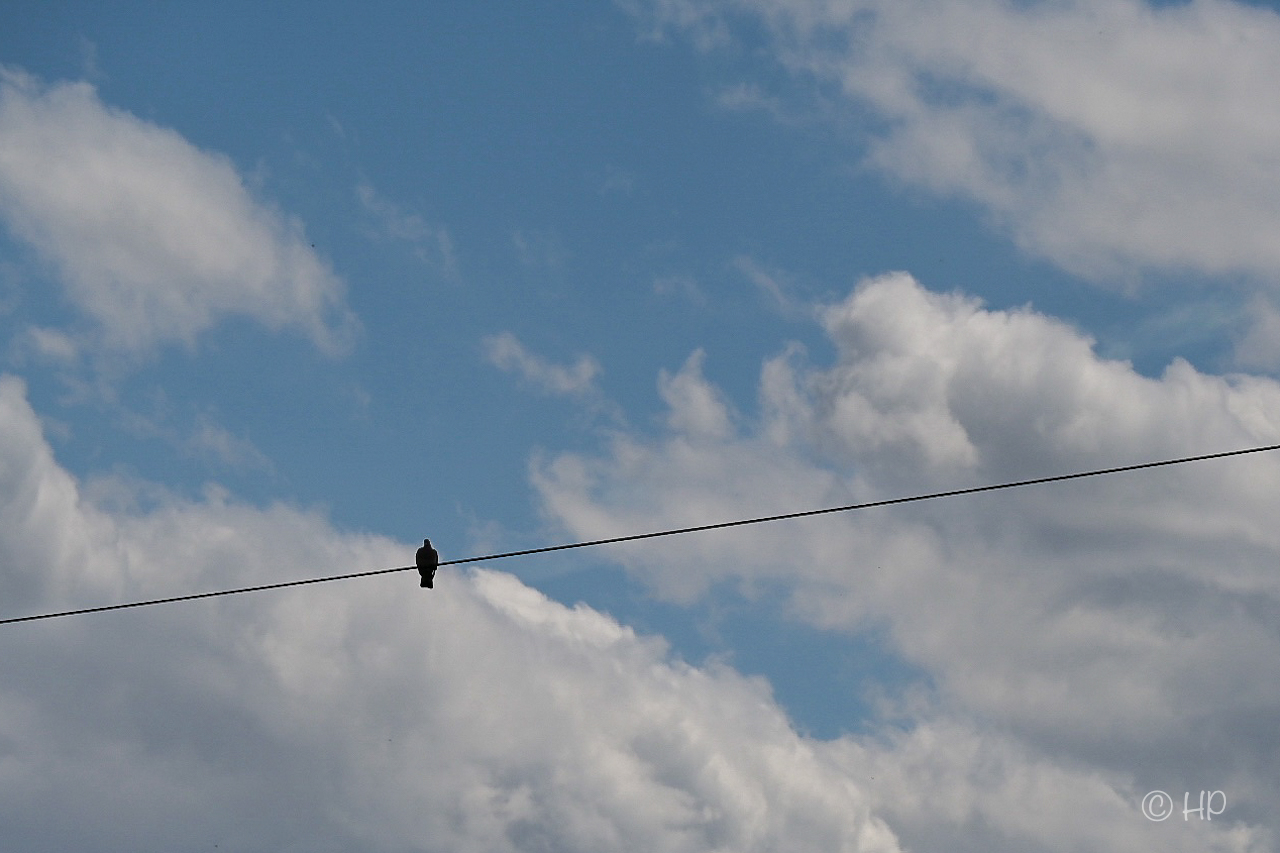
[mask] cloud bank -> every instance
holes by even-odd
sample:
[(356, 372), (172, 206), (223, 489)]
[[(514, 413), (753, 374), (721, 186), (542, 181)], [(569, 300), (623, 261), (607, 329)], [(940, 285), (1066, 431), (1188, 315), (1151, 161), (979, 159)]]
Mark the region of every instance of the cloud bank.
[(330, 354), (349, 346), (357, 322), (343, 304), (343, 283), (306, 242), (301, 224), (254, 199), (229, 159), (197, 148), (176, 133), (104, 105), (88, 83), (45, 84), (23, 73), (6, 69), (0, 75), (0, 217), (15, 236), (34, 247), (52, 269), (69, 302), (92, 322), (92, 334), (82, 334), (78, 346), (137, 356), (169, 343), (192, 344), (198, 334), (228, 315), (247, 316), (272, 329), (296, 328)]
[[(722, 666), (695, 667), (671, 658), (661, 640), (641, 636), (585, 606), (562, 607), (504, 573), (444, 571), (431, 595), (405, 575), (300, 590), (6, 626), (0, 670), (0, 819), (8, 846), (24, 850), (164, 851), (192, 847), (224, 850), (517, 851), (833, 851), (895, 853), (901, 849), (887, 825), (871, 813), (861, 774), (829, 745), (797, 736), (763, 684)], [(321, 516), (285, 506), (255, 508), (235, 503), (216, 489), (195, 501), (110, 480), (79, 483), (55, 461), (19, 379), (0, 377), (0, 570), (6, 616), (401, 564), (411, 545), (335, 531)]]
[[(776, 590), (794, 617), (839, 632), (886, 629), (894, 652), (930, 674), (937, 687), (930, 708), (906, 714), (926, 726), (900, 743), (921, 762), (902, 782), (902, 792), (957, 774), (968, 782), (932, 792), (978, 803), (986, 796), (981, 767), (1011, 761), (1010, 774), (1041, 775), (1062, 802), (1096, 784), (1135, 809), (1129, 788), (1230, 789), (1244, 836), (1217, 836), (1216, 844), (1262, 844), (1280, 812), (1280, 743), (1270, 722), (1280, 716), (1280, 539), (1271, 512), (1280, 482), (1280, 458), (1269, 454), (1072, 483), (682, 537), (644, 547), (616, 546), (613, 555), (667, 599), (689, 602), (729, 583), (750, 596)], [(534, 480), (546, 511), (574, 538), (587, 539), (872, 500), (1274, 443), (1280, 440), (1280, 383), (1260, 378), (1208, 376), (1177, 360), (1156, 380), (1138, 375), (1128, 364), (1100, 359), (1080, 332), (1031, 310), (991, 311), (960, 295), (930, 293), (905, 273), (868, 280), (846, 299), (820, 312), (836, 354), (833, 365), (815, 366), (795, 347), (763, 365), (758, 413), (735, 413), (701, 372), (700, 354), (659, 386), (671, 412), (658, 437), (618, 431), (602, 453), (564, 453), (535, 467)], [(983, 816), (1000, 830), (961, 832), (979, 849), (1076, 849), (1086, 836), (1061, 832), (1065, 810), (1039, 813), (1041, 829), (1012, 827), (1013, 814)], [(884, 805), (902, 819), (889, 822), (905, 841), (928, 836), (929, 815), (891, 797)], [(962, 808), (952, 831), (973, 817)]]

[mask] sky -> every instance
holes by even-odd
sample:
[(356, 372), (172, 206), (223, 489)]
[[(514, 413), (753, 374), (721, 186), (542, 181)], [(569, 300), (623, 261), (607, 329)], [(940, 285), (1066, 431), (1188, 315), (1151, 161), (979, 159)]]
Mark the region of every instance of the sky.
[[(643, 0), (444, 4), (8, 2), (0, 15), (0, 619), (407, 565), (425, 536), (446, 560), (1280, 443), (1280, 6), (1227, 0)], [(1265, 453), (1063, 483), (443, 569), (429, 592), (413, 572), (0, 626), (0, 840), (22, 851), (847, 851), (865, 853), (1280, 851), (1280, 455)]]

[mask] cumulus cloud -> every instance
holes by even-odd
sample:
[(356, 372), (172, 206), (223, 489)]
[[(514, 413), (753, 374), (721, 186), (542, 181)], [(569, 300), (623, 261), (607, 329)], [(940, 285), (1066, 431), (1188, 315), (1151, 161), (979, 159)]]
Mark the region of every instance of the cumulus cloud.
[[(897, 853), (895, 835), (870, 811), (865, 786), (849, 757), (795, 733), (764, 683), (720, 666), (695, 667), (671, 658), (665, 645), (584, 606), (564, 607), (501, 572), (444, 570), (430, 595), (404, 575), (5, 627), (7, 651), (0, 659), (0, 818), (8, 845), (25, 850), (159, 851), (187, 847), (240, 851), (277, 849), (401, 851), (833, 851)], [(258, 508), (238, 504), (216, 489), (196, 501), (110, 479), (81, 483), (58, 466), (17, 378), (0, 377), (0, 569), (5, 616), (398, 565), (412, 546), (334, 530), (320, 515), (285, 506)]]
[(1025, 247), (1076, 271), (1095, 276), (1125, 276), (1135, 267), (1252, 274), (1274, 282), (1280, 269), (1280, 249), (1273, 237), (1280, 225), (1280, 115), (1273, 86), (1280, 75), (1280, 18), (1270, 9), (1223, 0), (1153, 5), (1137, 0), (1078, 0), (1050, 3), (1013, 3), (1002, 0), (783, 0), (658, 0), (642, 4), (650, 27), (689, 33), (706, 50), (730, 41), (743, 18), (762, 25), (773, 57), (799, 76), (816, 81), (839, 103), (875, 119), (868, 131), (868, 162), (917, 187), (978, 202)]
[[(1269, 833), (1236, 825), (1222, 826), (1222, 799), (1214, 801), (1221, 813), (1213, 823), (1195, 818), (1182, 820), (1183, 797), (1179, 794), (1176, 815), (1156, 823), (1134, 812), (1146, 789), (1135, 789), (1122, 774), (1113, 776), (1037, 755), (1010, 738), (953, 721), (924, 718), (909, 731), (895, 732), (880, 740), (861, 742), (846, 737), (832, 747), (845, 766), (857, 766), (868, 783), (878, 813), (897, 831), (904, 848), (915, 851), (986, 853), (993, 851), (1062, 850), (1130, 851), (1161, 850), (1260, 853), (1271, 849)], [(1198, 792), (1187, 803), (1195, 808)]]
[(0, 216), (13, 235), (31, 244), (52, 267), (70, 302), (92, 322), (94, 347), (137, 356), (166, 343), (191, 344), (199, 333), (228, 315), (248, 316), (272, 329), (297, 328), (328, 353), (348, 346), (356, 321), (343, 304), (343, 283), (306, 243), (301, 224), (253, 198), (228, 158), (199, 149), (176, 133), (104, 104), (89, 83), (45, 84), (19, 71), (0, 71)]
[[(1240, 815), (1256, 821), (1247, 843), (1222, 834), (1222, 849), (1250, 849), (1280, 811), (1280, 744), (1268, 722), (1280, 715), (1280, 538), (1271, 513), (1280, 484), (1280, 459), (1268, 454), (1094, 480), (682, 537), (643, 548), (615, 546), (615, 557), (671, 600), (688, 601), (731, 582), (748, 594), (778, 589), (794, 617), (837, 631), (887, 630), (894, 653), (929, 673), (937, 688), (937, 711), (912, 717), (949, 732), (972, 731), (968, 783), (976, 786), (987, 747), (1026, 757), (1012, 763), (1051, 786), (1105, 781), (1112, 804), (1136, 805), (1128, 785), (1184, 791), (1230, 786)], [(536, 465), (533, 478), (546, 510), (576, 538), (594, 538), (886, 498), (1280, 442), (1280, 383), (1250, 376), (1210, 377), (1177, 360), (1158, 379), (1141, 376), (1127, 363), (1101, 359), (1081, 332), (1030, 310), (993, 311), (962, 295), (930, 293), (904, 273), (868, 280), (846, 299), (819, 312), (837, 356), (829, 367), (814, 366), (794, 347), (763, 365), (758, 413), (730, 417), (693, 358), (677, 378), (660, 380), (670, 414), (659, 437), (619, 431), (602, 453), (564, 453)], [(1070, 849), (1083, 835), (1059, 837), (1050, 813), (1034, 840), (1046, 850)], [(1028, 849), (1012, 828), (1000, 846), (989, 838), (972, 849)], [(924, 814), (900, 813), (903, 838), (925, 830)], [(934, 778), (923, 764), (913, 785)], [(964, 748), (938, 743), (938, 756)]]
[(660, 374), (659, 391), (669, 407), (669, 423), (672, 428), (686, 435), (697, 438), (722, 439), (731, 433), (731, 415), (727, 401), (703, 379), (702, 366), (706, 354), (699, 350), (693, 353), (679, 372), (672, 376), (665, 371)]

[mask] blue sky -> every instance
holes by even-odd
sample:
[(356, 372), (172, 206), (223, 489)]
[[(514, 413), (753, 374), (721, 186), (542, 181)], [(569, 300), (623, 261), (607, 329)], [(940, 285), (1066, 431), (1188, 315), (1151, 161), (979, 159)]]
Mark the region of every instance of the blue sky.
[[(0, 557), (6, 616), (400, 565), (428, 535), (445, 559), (1266, 444), (1280, 441), (1279, 18), (1271, 4), (1137, 2), (630, 0), (544, 4), (7, 4), (0, 14)], [(21, 849), (165, 850), (196, 836), (221, 849), (520, 850), (1276, 850), (1279, 544), (1272, 519), (1280, 462), (1257, 456), (1144, 475), (519, 560), (445, 574), (430, 595), (406, 575), (8, 628), (0, 674), (0, 819)], [(1214, 822), (1146, 819), (1139, 804), (1151, 790), (1224, 790), (1229, 810)]]

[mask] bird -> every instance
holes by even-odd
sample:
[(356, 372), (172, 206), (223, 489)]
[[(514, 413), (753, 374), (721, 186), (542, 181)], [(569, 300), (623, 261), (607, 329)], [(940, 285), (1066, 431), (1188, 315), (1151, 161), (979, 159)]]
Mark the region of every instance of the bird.
[(434, 576), (438, 568), (439, 558), (438, 552), (433, 548), (429, 539), (424, 539), (422, 547), (416, 551), (416, 567), (421, 577), (420, 587), (425, 588), (433, 588)]

